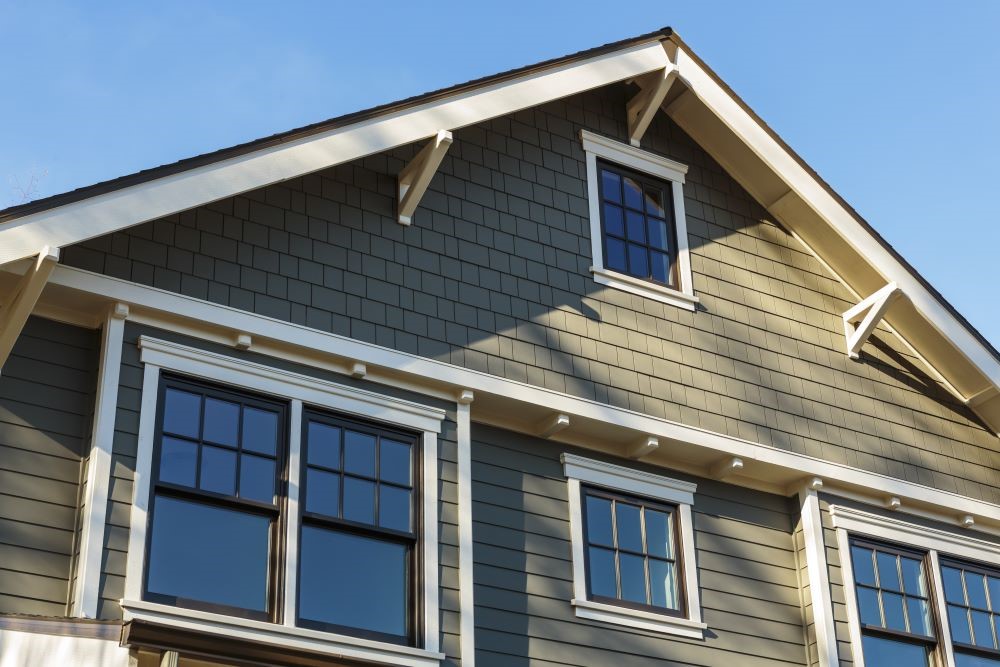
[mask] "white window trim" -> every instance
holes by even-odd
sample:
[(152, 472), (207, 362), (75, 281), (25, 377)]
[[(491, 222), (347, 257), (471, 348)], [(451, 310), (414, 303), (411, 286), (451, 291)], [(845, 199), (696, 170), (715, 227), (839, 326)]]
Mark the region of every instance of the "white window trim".
[[(657, 632), (692, 638), (703, 639), (707, 625), (702, 620), (694, 541), (694, 530), (691, 509), (696, 488), (695, 484), (582, 457), (564, 452), (561, 456), (568, 488), (574, 591), (574, 598), (571, 602), (577, 617)], [(680, 543), (684, 594), (686, 598), (687, 617), (676, 617), (588, 600), (587, 595), (581, 492), (581, 482), (613, 490), (669, 502), (677, 505), (677, 534)]]
[[(593, 264), (591, 271), (596, 282), (628, 292), (694, 311), (699, 300), (693, 290), (684, 202), (683, 186), (688, 167), (669, 159), (582, 129), (581, 140), (586, 156), (586, 163)], [(673, 288), (632, 277), (606, 268), (603, 255), (603, 234), (601, 224), (601, 205), (599, 191), (597, 161), (598, 157), (667, 181), (671, 182), (677, 249), (678, 288)]]
[(926, 550), (928, 554), (934, 612), (940, 628), (939, 644), (943, 649), (946, 667), (955, 667), (955, 660), (946, 608), (940, 571), (940, 554), (1000, 567), (1000, 545), (976, 538), (925, 526), (912, 524), (900, 519), (885, 517), (846, 506), (830, 505), (831, 520), (836, 532), (848, 617), (849, 632), (854, 663), (858, 667), (864, 667), (860, 618), (854, 587), (853, 567), (850, 554), (850, 536), (862, 536)]
[[(440, 409), (158, 339), (143, 336), (139, 338), (140, 356), (144, 369), (137, 456), (124, 594), (121, 603), (126, 619), (148, 620), (177, 627), (211, 632), (285, 646), (293, 646), (325, 654), (386, 664), (425, 667), (441, 664), (439, 625), (438, 452), (437, 436), (446, 413)], [(422, 528), (420, 539), (423, 567), (423, 649), (294, 627), (297, 563), (289, 559), (286, 573), (285, 623), (281, 625), (142, 601), (142, 594), (153, 449), (156, 427), (156, 409), (161, 369), (222, 383), (290, 401), (288, 520), (284, 537), (286, 552), (292, 557), (298, 553), (298, 491), (300, 483), (301, 428), (303, 402), (423, 432)]]

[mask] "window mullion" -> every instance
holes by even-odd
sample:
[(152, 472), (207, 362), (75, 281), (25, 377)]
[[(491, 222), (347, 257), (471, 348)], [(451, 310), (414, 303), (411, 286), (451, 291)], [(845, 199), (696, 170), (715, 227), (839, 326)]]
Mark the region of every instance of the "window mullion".
[(301, 400), (293, 399), (290, 408), (290, 431), (288, 441), (288, 478), (286, 488), (286, 504), (285, 540), (283, 613), (282, 618), (284, 626), (295, 627), (297, 618), (298, 568), (299, 541), (301, 514), (299, 507), (302, 471), (301, 461), (302, 425), (303, 406)]
[(951, 638), (951, 632), (944, 593), (943, 580), (941, 574), (941, 566), (937, 551), (932, 550), (928, 552), (931, 580), (930, 599), (932, 610), (938, 612), (931, 617), (936, 619), (936, 624), (940, 634), (938, 643), (945, 667), (955, 667), (955, 658)]

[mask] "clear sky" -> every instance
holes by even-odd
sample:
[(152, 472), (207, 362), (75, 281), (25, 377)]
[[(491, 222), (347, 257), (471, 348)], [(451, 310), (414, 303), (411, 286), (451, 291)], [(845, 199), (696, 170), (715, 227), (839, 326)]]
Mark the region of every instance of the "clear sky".
[(67, 190), (393, 100), (669, 26), (673, 27), (745, 100), (993, 343), (1000, 347), (1000, 40), (1000, 0), (804, 2), (675, 0), (450, 2), (379, 1), (357, 2), (62, 2), (0, 0), (0, 207)]

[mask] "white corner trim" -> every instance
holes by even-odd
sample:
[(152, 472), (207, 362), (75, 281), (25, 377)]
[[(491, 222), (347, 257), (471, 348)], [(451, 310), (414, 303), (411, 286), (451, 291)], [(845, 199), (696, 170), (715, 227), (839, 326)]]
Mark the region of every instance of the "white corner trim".
[(151, 480), (153, 449), (156, 425), (156, 412), (160, 371), (159, 367), (151, 363), (146, 363), (143, 372), (143, 381), (140, 408), (136, 462), (133, 485), (133, 494), (129, 525), (129, 535), (124, 594), (127, 599), (139, 600), (142, 596), (146, 541)]
[(112, 453), (117, 407), (124, 329), (124, 321), (113, 312), (106, 317), (102, 330), (100, 366), (87, 472), (86, 496), (84, 500), (84, 515), (82, 519), (76, 585), (72, 615), (90, 618), (97, 618), (102, 558), (111, 473)]
[(673, 503), (692, 505), (697, 484), (591, 459), (563, 452), (560, 459), (564, 467), (564, 473), (567, 478), (574, 479), (606, 488), (644, 496)]
[[(686, 220), (683, 187), (687, 166), (669, 159), (585, 130), (581, 130), (581, 140), (585, 152), (592, 255), (594, 282), (651, 299), (693, 311), (698, 300), (694, 294)], [(674, 288), (635, 278), (607, 269), (604, 260), (597, 161), (598, 157), (670, 181), (675, 235), (678, 286)]]
[(475, 663), (474, 579), (474, 553), (472, 502), (471, 446), (471, 405), (467, 402), (458, 402), (457, 407), (457, 482), (459, 557), (460, 652), (462, 667), (474, 667)]
[(860, 618), (854, 583), (853, 566), (850, 551), (849, 539), (846, 529), (838, 528), (836, 532), (840, 565), (845, 602), (847, 608), (848, 626), (853, 664), (857, 667), (864, 667), (865, 663), (863, 654), (862, 637), (860, 626)]
[(888, 518), (841, 505), (831, 505), (830, 512), (834, 527), (855, 534), (865, 535), (875, 538), (935, 551), (962, 558), (970, 559), (995, 565), (1000, 565), (1000, 544), (965, 535), (925, 526), (912, 524), (898, 518)]
[(423, 431), (439, 432), (446, 411), (417, 403), (347, 386), (297, 373), (146, 336), (140, 336), (139, 341), (141, 361), (186, 374), (213, 379), (222, 382), (247, 387), (270, 395), (293, 399)]
[(293, 628), (266, 622), (182, 608), (130, 599), (121, 600), (126, 622), (140, 620), (186, 630), (215, 633), (221, 636), (264, 643), (285, 648), (319, 653), (330, 657), (408, 667), (438, 667), (445, 656), (439, 652), (302, 628)]
[(640, 296), (692, 311), (696, 310), (696, 304), (700, 301), (698, 297), (663, 285), (637, 279), (614, 271), (593, 266), (589, 269), (593, 275), (595, 282)]
[(817, 648), (817, 654), (820, 667), (837, 667), (839, 663), (837, 642), (833, 612), (833, 605), (823, 533), (822, 521), (817, 490), (806, 487), (799, 493), (801, 522), (803, 532), (806, 566), (810, 590), (810, 594)]
[[(703, 623), (698, 582), (693, 520), (691, 506), (696, 488), (695, 484), (598, 461), (563, 452), (560, 458), (567, 478), (567, 495), (569, 510), (574, 597), (571, 601), (577, 617), (681, 636), (702, 639), (707, 626)], [(677, 532), (684, 580), (682, 593), (685, 597), (686, 619), (588, 600), (581, 492), (581, 482), (610, 489), (677, 503)]]
[(691, 638), (704, 639), (704, 632), (708, 626), (703, 622), (649, 612), (576, 598), (571, 601), (577, 617), (586, 619), (615, 624), (657, 632)]

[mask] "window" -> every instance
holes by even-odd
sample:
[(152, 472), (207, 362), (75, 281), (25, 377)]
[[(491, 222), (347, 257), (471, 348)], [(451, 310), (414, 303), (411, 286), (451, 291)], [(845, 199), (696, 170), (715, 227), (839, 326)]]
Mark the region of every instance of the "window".
[(948, 621), (957, 667), (974, 667), (1000, 665), (1000, 645), (997, 640), (1000, 629), (1000, 571), (963, 562), (941, 559), (941, 574)]
[(693, 310), (697, 301), (692, 287), (683, 199), (683, 184), (687, 167), (668, 159), (583, 130), (581, 137), (586, 152), (593, 260), (592, 272), (596, 282), (636, 294)]
[(853, 567), (856, 599), (863, 635), (862, 643), (866, 664), (874, 667), (899, 664), (901, 659), (908, 665), (927, 665), (930, 653), (936, 643), (930, 609), (929, 592), (922, 554), (902, 550), (884, 545), (854, 539), (851, 544), (851, 558)]
[(219, 643), (229, 652), (217, 657), (239, 662), (262, 646), (313, 654), (317, 661), (333, 659), (422, 667), (440, 664), (438, 543), (437, 440), (445, 410), (166, 341), (140, 337), (144, 373), (123, 610), (131, 626), (200, 631), (238, 640)]
[(706, 626), (701, 619), (700, 599), (697, 582), (691, 509), (695, 484), (564, 453), (562, 459), (568, 487), (573, 563), (574, 595), (572, 602), (577, 617), (701, 639)]

